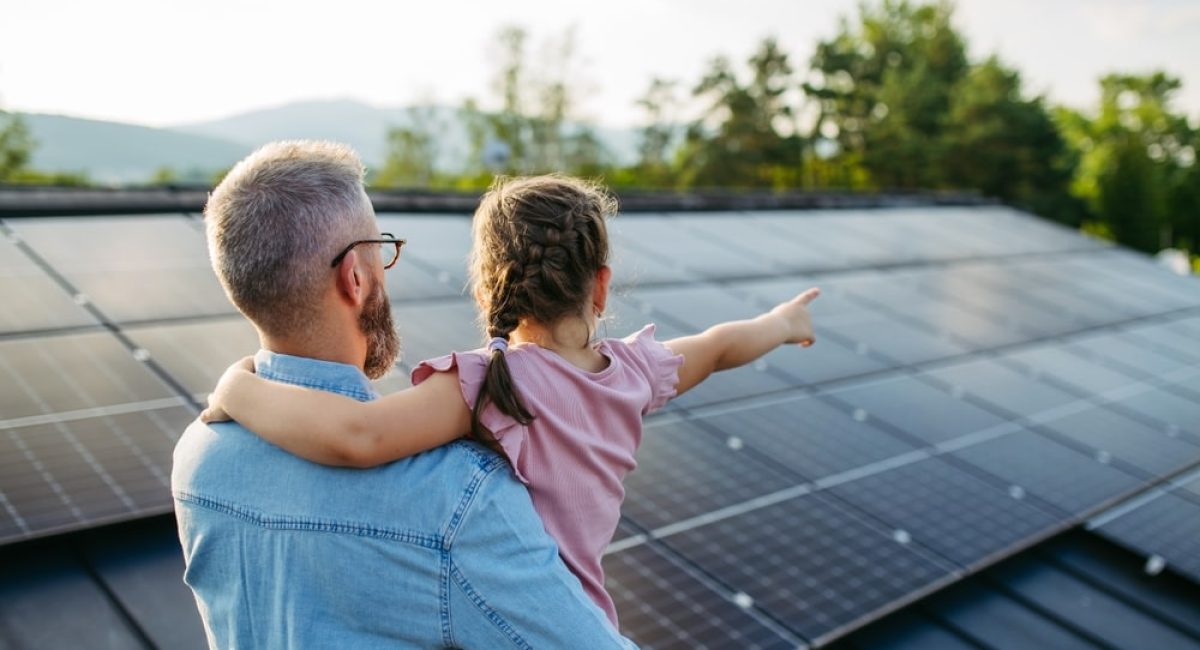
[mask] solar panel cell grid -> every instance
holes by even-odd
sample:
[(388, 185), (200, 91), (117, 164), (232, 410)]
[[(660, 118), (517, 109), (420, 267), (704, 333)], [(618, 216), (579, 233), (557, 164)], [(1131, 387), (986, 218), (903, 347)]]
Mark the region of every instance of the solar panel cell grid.
[(1072, 338), (1068, 349), (1081, 351), (1086, 355), (1103, 360), (1113, 367), (1119, 369), (1129, 368), (1136, 372), (1151, 376), (1160, 376), (1182, 368), (1194, 366), (1192, 359), (1167, 355), (1139, 344), (1137, 340), (1123, 333), (1100, 333), (1082, 337)]
[(951, 453), (953, 457), (963, 460), (1009, 482), (1014, 488), (1037, 497), (1059, 509), (1066, 516), (1078, 516), (1119, 496), (1126, 495), (1143, 484), (1142, 480), (1076, 450), (1064, 446), (1030, 431), (1020, 430)]
[(1114, 540), (1148, 555), (1158, 555), (1166, 560), (1166, 566), (1191, 577), (1195, 580), (1200, 580), (1200, 503), (1167, 492), (1103, 525), (1098, 531)]
[(841, 505), (818, 495), (806, 495), (670, 536), (663, 541), (720, 581), (732, 591), (744, 593), (752, 603), (810, 641), (819, 640), (840, 627), (865, 617), (902, 597), (946, 578), (952, 569), (890, 538), (890, 532), (865, 522)]
[(1061, 389), (1052, 386), (1031, 373), (1022, 373), (991, 359), (982, 359), (940, 368), (921, 374), (921, 378), (948, 388), (954, 393), (964, 391), (989, 404), (997, 406), (1015, 415), (1030, 415), (1077, 401), (1078, 397)]
[(701, 218), (682, 220), (687, 228), (701, 234), (710, 240), (725, 241), (734, 241), (743, 249), (747, 249), (770, 260), (777, 269), (791, 271), (828, 268), (836, 265), (836, 261), (827, 250), (812, 245), (813, 238), (800, 239), (780, 236), (767, 225), (762, 223), (750, 213), (726, 216), (722, 215), (707, 215)]
[(753, 615), (650, 546), (642, 545), (604, 557), (606, 588), (616, 604), (622, 632), (644, 648), (653, 650), (707, 648), (780, 648), (794, 648), (796, 644), (774, 632)]
[(734, 245), (725, 245), (685, 229), (679, 221), (670, 217), (641, 217), (637, 219), (614, 220), (610, 232), (613, 248), (627, 247), (640, 250), (644, 254), (651, 255), (660, 254), (663, 246), (670, 246), (671, 256), (681, 260), (691, 274), (691, 279), (739, 277), (770, 274), (781, 271), (768, 261)]
[(1001, 363), (1023, 373), (1034, 373), (1038, 376), (1046, 378), (1056, 384), (1070, 386), (1072, 391), (1082, 394), (1103, 393), (1130, 386), (1141, 381), (1096, 362), (1064, 350), (1058, 342), (1007, 353), (999, 359)]
[[(156, 217), (45, 219), (13, 221), (9, 225), (44, 259), (111, 319), (122, 322), (174, 317), (230, 313), (234, 311), (211, 270), (204, 235), (187, 219), (177, 216)], [(138, 287), (136, 292), (129, 291), (129, 287)]]
[(1190, 442), (1200, 444), (1200, 401), (1192, 400), (1159, 388), (1152, 388), (1131, 396), (1120, 399), (1115, 402), (1121, 410), (1131, 413), (1144, 423), (1155, 425), (1169, 435), (1180, 435)]
[(795, 478), (745, 453), (734, 445), (727, 445), (694, 423), (671, 418), (647, 427), (637, 456), (638, 468), (625, 479), (627, 497), (622, 510), (623, 514), (644, 528), (656, 528), (719, 509), (739, 504), (750, 499), (791, 487), (799, 482)]
[(814, 324), (819, 338), (827, 331), (853, 342), (855, 351), (871, 352), (881, 355), (893, 364), (900, 365), (914, 364), (967, 353), (970, 349), (953, 341), (949, 332), (932, 333), (903, 321), (883, 316), (868, 316), (864, 315), (829, 316)]
[(914, 446), (877, 428), (869, 422), (856, 419), (852, 413), (811, 396), (699, 417), (710, 428), (724, 433), (727, 444), (740, 445), (760, 456), (781, 464), (809, 480), (818, 480), (913, 451)]
[(933, 445), (1003, 424), (1005, 419), (915, 378), (905, 376), (860, 384), (828, 393), (829, 396), (845, 404), (852, 410), (861, 410), (861, 416), (884, 422), (927, 444)]
[(6, 459), (0, 476), (0, 488), (10, 520), (9, 527), (0, 531), (0, 543), (50, 531), (90, 526), (102, 522), (171, 509), (168, 487), (172, 451), (177, 438), (195, 414), (188, 408), (175, 407), (41, 424), (0, 428), (0, 458)]
[(174, 393), (160, 380), (141, 364), (109, 333), (90, 333), (25, 340), (0, 341), (0, 382), (8, 388), (0, 392), (0, 421), (37, 415), (173, 397)]
[(1012, 496), (1003, 488), (983, 481), (935, 457), (867, 476), (829, 488), (832, 493), (875, 515), (890, 526), (907, 532), (914, 541), (965, 567), (974, 566), (994, 554), (1001, 553), (1037, 534), (1049, 531), (1056, 523), (1055, 517)]
[(1068, 440), (1091, 449), (1098, 457), (1118, 459), (1142, 471), (1144, 475), (1157, 476), (1168, 474), (1200, 460), (1200, 446), (1191, 444), (1181, 439), (1170, 437), (1166, 431), (1158, 430), (1108, 409), (1100, 407), (1090, 407), (1071, 414), (1043, 421), (1041, 427)]

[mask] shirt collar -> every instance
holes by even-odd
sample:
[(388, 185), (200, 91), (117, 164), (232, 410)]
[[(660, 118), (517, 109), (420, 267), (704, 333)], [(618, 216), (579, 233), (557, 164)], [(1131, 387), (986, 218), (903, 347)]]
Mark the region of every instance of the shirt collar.
[(277, 353), (260, 349), (255, 356), (255, 372), (265, 379), (337, 393), (362, 401), (369, 401), (377, 398), (378, 394), (368, 379), (359, 368), (346, 364)]

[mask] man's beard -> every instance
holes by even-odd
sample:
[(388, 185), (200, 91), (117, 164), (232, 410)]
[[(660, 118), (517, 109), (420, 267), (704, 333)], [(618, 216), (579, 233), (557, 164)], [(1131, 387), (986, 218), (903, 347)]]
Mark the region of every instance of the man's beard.
[(377, 379), (384, 376), (394, 365), (400, 351), (400, 341), (393, 322), (390, 306), (386, 294), (381, 285), (377, 285), (364, 307), (359, 319), (360, 329), (367, 338), (367, 354), (364, 364), (364, 373), (371, 379)]

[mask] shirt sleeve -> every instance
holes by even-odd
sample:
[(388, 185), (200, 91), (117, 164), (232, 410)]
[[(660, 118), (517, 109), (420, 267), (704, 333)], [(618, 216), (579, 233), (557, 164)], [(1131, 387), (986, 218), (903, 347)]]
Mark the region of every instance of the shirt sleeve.
[[(423, 361), (414, 368), (411, 375), (412, 384), (416, 386), (437, 372), (445, 372), (457, 369), (461, 393), (468, 408), (473, 409), (486, 376), (490, 357), (483, 351), (450, 353), (452, 354)], [(518, 479), (528, 485), (528, 481), (519, 469), (527, 435), (527, 427), (499, 410), (493, 403), (484, 408), (480, 418), (482, 424), (490, 430), (504, 451)]]
[(675, 354), (662, 343), (655, 339), (655, 324), (648, 324), (639, 331), (625, 339), (624, 342), (643, 363), (645, 374), (651, 389), (651, 398), (643, 413), (647, 414), (664, 406), (669, 400), (677, 395), (678, 371), (684, 360), (682, 355)]

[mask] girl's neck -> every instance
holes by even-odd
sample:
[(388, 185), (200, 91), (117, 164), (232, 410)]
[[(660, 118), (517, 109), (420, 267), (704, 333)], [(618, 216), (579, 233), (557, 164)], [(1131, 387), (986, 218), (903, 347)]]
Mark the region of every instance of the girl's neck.
[(567, 316), (552, 324), (546, 325), (528, 319), (522, 320), (520, 324), (510, 335), (510, 342), (514, 344), (533, 344), (555, 353), (573, 365), (589, 372), (597, 372), (606, 368), (610, 360), (595, 349), (590, 343), (595, 327), (593, 319), (591, 325), (580, 316)]

